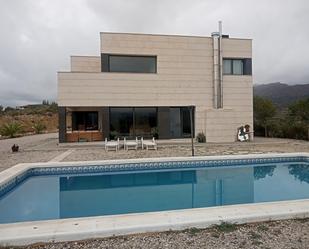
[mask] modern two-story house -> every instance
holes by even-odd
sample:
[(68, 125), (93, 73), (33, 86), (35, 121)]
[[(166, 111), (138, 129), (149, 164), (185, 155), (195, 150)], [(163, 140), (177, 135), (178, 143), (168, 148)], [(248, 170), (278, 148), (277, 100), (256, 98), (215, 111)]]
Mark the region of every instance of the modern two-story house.
[(100, 32), (101, 50), (99, 56), (71, 56), (71, 72), (58, 72), (59, 138), (59, 142), (88, 141), (95, 141), (107, 138), (140, 136), (147, 137), (155, 136), (160, 139), (166, 139), (190, 137), (191, 128), (190, 115), (190, 107), (193, 113), (193, 131), (195, 135), (202, 131), (205, 135), (207, 142), (235, 142), (238, 127), (248, 124), (252, 127), (253, 121), (252, 88), (252, 40), (234, 38), (215, 32), (210, 37), (142, 34), (114, 33)]

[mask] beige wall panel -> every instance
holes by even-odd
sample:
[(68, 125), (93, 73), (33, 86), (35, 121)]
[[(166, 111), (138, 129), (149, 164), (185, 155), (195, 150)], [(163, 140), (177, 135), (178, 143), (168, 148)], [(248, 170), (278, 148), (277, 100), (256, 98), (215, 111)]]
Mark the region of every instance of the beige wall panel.
[(153, 83), (155, 82), (143, 82), (143, 84), (139, 84), (139, 82), (129, 81), (116, 81), (102, 82), (93, 80), (89, 81), (85, 80), (66, 80), (62, 86), (58, 86), (62, 89), (70, 88), (68, 89), (73, 90), (76, 88), (81, 88), (85, 89), (90, 87), (94, 90), (103, 91), (112, 91), (114, 88), (117, 92), (119, 90), (126, 89), (134, 91), (136, 89), (145, 89), (150, 91), (153, 89), (161, 88), (174, 90), (178, 92), (186, 91), (189, 89), (193, 89), (194, 92), (196, 88), (197, 89), (203, 92), (211, 94), (212, 87), (205, 87), (201, 84), (194, 82), (194, 84), (189, 82), (182, 82), (172, 81), (168, 82), (168, 81)]
[(101, 72), (101, 57), (99, 56), (71, 56), (71, 71), (74, 72)]
[(106, 41), (112, 40), (116, 41), (120, 41), (124, 40), (129, 41), (145, 41), (160, 42), (164, 42), (168, 41), (173, 43), (178, 42), (183, 42), (204, 43), (206, 39), (210, 42), (211, 42), (211, 38), (207, 37), (190, 36), (172, 35), (164, 35), (144, 34), (136, 34), (120, 33), (116, 33), (102, 32), (100, 33), (101, 37), (101, 42)]
[(248, 39), (224, 39), (222, 40), (222, 44), (223, 54), (222, 52), (223, 57), (227, 57), (244, 58), (251, 58), (252, 56), (252, 40)]
[(212, 52), (213, 51), (209, 52), (209, 56), (201, 56), (183, 55), (163, 55), (163, 54), (157, 57), (158, 63), (160, 62), (164, 62), (187, 63), (206, 63), (211, 62), (212, 64)]
[(252, 128), (253, 122), (252, 116), (247, 112), (248, 115), (235, 110), (234, 108), (229, 110), (208, 110), (206, 113), (206, 140), (209, 142), (220, 142), (218, 141), (228, 142), (235, 141), (237, 133), (237, 128), (242, 125), (249, 124)]
[[(80, 87), (62, 87), (60, 91), (64, 94), (74, 94), (78, 93), (87, 94), (97, 93), (106, 94), (107, 91), (110, 94), (124, 93), (139, 94), (145, 94), (147, 95), (151, 93), (153, 94), (156, 93), (161, 94), (161, 93), (160, 89), (156, 88), (138, 88), (124, 89), (120, 87), (118, 88), (114, 88), (106, 87), (105, 89), (94, 87), (86, 87), (88, 88)], [(175, 89), (171, 88), (166, 88), (164, 94), (167, 94), (169, 97), (174, 98), (170, 95), (176, 94), (175, 98), (177, 98), (177, 94), (183, 94), (187, 95), (190, 94), (194, 94), (195, 96), (194, 97), (208, 98), (212, 97), (211, 93), (206, 89), (200, 88), (185, 88), (181, 89), (179, 88)]]
[(61, 80), (100, 80), (104, 81), (111, 80), (134, 81), (146, 81), (144, 80), (159, 81), (175, 80), (180, 81), (198, 81), (207, 83), (212, 84), (212, 78), (211, 74), (207, 75), (208, 76), (202, 75), (185, 75), (169, 74), (165, 74), (164, 76), (157, 74), (147, 74), (125, 73), (78, 73), (62, 72), (58, 72), (58, 79)]

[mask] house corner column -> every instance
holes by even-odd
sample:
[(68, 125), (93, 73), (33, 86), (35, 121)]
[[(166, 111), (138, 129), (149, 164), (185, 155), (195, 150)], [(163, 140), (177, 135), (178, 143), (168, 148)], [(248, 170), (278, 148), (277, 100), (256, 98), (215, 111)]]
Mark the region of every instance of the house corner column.
[(110, 134), (110, 118), (109, 107), (102, 107), (100, 112), (102, 116), (102, 125), (103, 139), (108, 138), (109, 138)]
[(66, 142), (66, 107), (58, 107), (58, 116), (59, 138), (59, 142), (62, 143)]

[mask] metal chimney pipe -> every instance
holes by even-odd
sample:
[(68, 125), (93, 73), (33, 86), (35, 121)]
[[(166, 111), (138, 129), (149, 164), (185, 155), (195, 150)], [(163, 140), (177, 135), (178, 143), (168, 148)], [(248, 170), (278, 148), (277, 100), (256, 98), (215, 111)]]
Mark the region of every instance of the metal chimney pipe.
[(218, 93), (218, 105), (217, 103), (218, 108), (223, 108), (223, 70), (222, 66), (223, 62), (222, 53), (222, 21), (219, 21), (218, 26), (219, 24), (219, 46), (218, 53), (219, 61), (218, 70), (219, 76)]
[(214, 85), (213, 92), (213, 104), (215, 109), (223, 108), (223, 88), (222, 86), (223, 82), (222, 65), (223, 61), (222, 56), (222, 21), (219, 21), (219, 32), (214, 32), (212, 33), (213, 43), (213, 73), (213, 87)]

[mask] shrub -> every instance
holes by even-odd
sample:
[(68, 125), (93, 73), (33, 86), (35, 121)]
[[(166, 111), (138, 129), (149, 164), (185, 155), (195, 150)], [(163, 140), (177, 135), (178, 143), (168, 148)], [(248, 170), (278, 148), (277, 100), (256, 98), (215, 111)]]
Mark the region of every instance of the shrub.
[(151, 131), (152, 136), (156, 138), (157, 140), (158, 138), (158, 133), (159, 135), (158, 130), (158, 128), (157, 127), (153, 127), (152, 126)]
[(119, 135), (117, 131), (111, 131), (110, 134), (110, 139), (112, 140), (117, 139), (118, 135)]
[(196, 138), (199, 143), (205, 143), (206, 141), (206, 137), (204, 133), (203, 132), (199, 132), (201, 133), (198, 133)]
[(36, 134), (39, 134), (43, 132), (46, 128), (46, 126), (43, 122), (39, 121), (33, 125), (33, 128)]
[(6, 136), (11, 138), (16, 137), (17, 134), (21, 132), (22, 132), (22, 127), (19, 123), (15, 122), (11, 122), (3, 125), (0, 130), (2, 136)]

